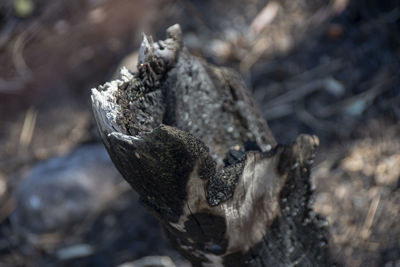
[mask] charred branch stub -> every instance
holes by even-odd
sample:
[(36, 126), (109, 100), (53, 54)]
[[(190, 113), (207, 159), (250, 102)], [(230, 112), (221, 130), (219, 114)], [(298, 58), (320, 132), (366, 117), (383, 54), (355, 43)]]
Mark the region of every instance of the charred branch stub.
[(191, 55), (183, 45), (179, 25), (174, 25), (167, 30), (168, 39), (154, 43), (151, 37), (144, 36), (139, 55), (138, 71), (134, 73), (122, 68), (120, 79), (109, 82), (92, 90), (93, 109), (103, 141), (114, 163), (123, 176), (140, 195), (143, 202), (162, 223), (170, 240), (196, 266), (317, 266), (330, 265), (330, 260), (324, 222), (311, 212), (310, 168), (318, 142), (318, 138), (305, 135), (299, 136), (292, 146), (277, 145), (266, 123), (239, 75), (229, 69), (213, 66)]

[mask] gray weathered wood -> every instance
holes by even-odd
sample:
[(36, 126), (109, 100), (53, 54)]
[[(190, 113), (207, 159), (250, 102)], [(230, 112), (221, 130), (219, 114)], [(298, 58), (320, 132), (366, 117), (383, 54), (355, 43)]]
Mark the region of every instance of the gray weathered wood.
[(277, 145), (266, 122), (261, 116), (256, 104), (238, 74), (229, 69), (213, 66), (191, 55), (183, 45), (179, 25), (174, 25), (167, 30), (168, 39), (154, 43), (150, 37), (144, 36), (139, 55), (138, 71), (134, 74), (123, 68), (120, 78), (92, 90), (93, 111), (104, 143), (114, 163), (123, 176), (139, 194), (143, 203), (162, 223), (169, 238), (177, 249), (197, 266), (331, 266), (325, 222), (312, 212), (311, 199), (310, 168), (319, 142), (316, 136), (301, 135), (291, 146)]

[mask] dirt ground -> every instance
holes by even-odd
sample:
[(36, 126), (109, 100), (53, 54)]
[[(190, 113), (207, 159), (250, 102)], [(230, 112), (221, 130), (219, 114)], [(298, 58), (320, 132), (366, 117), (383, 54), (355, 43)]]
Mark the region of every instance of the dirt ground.
[[(185, 44), (192, 52), (216, 64), (232, 67), (240, 71), (254, 94), (278, 142), (289, 143), (300, 133), (316, 134), (322, 141), (313, 172), (315, 188), (315, 211), (324, 215), (329, 221), (335, 256), (347, 266), (400, 266), (400, 84), (400, 4), (398, 0), (338, 0), (222, 1), (166, 0), (158, 1), (132, 0), (4, 0), (0, 5), (0, 266), (115, 266), (150, 255), (167, 255), (179, 266), (188, 265), (163, 240), (156, 221), (138, 206), (136, 195), (128, 189), (122, 191), (111, 203), (73, 227), (36, 236), (35, 242), (15, 230), (10, 218), (17, 205), (15, 194), (25, 174), (38, 163), (70, 152), (83, 145), (99, 142), (90, 107), (90, 89), (110, 79), (124, 58), (124, 65), (134, 66), (135, 53), (140, 42), (142, 32), (152, 34), (155, 39), (163, 38), (165, 28), (178, 22), (182, 26)], [(95, 249), (80, 257), (58, 257), (65, 247), (85, 248), (82, 244), (95, 245)], [(86, 231), (79, 228), (84, 223)]]

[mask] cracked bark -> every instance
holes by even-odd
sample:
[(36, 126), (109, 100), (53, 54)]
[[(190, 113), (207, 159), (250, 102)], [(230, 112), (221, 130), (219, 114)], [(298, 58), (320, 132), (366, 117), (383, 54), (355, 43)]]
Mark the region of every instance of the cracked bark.
[(237, 73), (229, 69), (213, 66), (190, 54), (183, 45), (179, 26), (175, 25), (167, 29), (167, 39), (154, 43), (150, 37), (144, 36), (139, 53), (138, 71), (134, 73), (122, 68), (120, 78), (92, 90), (93, 110), (102, 139), (114, 163), (123, 176), (139, 194), (144, 205), (161, 221), (167, 235), (174, 246), (196, 266), (332, 266), (325, 221), (312, 212), (310, 169), (319, 140), (315, 136), (301, 135), (289, 146), (277, 144), (249, 92)]

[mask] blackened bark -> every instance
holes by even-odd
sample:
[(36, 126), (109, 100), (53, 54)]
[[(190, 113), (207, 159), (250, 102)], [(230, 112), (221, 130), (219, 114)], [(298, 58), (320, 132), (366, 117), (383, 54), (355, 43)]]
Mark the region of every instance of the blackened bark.
[(121, 78), (94, 89), (92, 96), (94, 114), (104, 143), (114, 163), (123, 176), (140, 195), (143, 202), (154, 215), (162, 222), (168, 236), (177, 249), (197, 266), (331, 266), (325, 222), (312, 212), (311, 199), (310, 169), (318, 142), (316, 136), (300, 135), (292, 146), (277, 145), (266, 123), (239, 75), (229, 69), (213, 66), (191, 55), (183, 46), (179, 25), (168, 28), (168, 39), (154, 43), (149, 37), (145, 36), (140, 49), (137, 73), (132, 73), (125, 69), (121, 70)]

